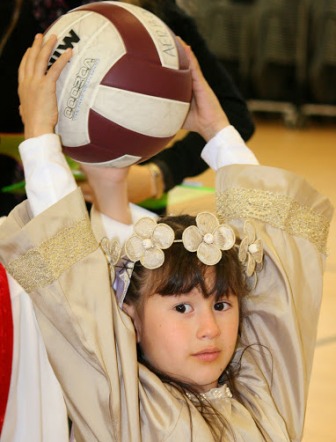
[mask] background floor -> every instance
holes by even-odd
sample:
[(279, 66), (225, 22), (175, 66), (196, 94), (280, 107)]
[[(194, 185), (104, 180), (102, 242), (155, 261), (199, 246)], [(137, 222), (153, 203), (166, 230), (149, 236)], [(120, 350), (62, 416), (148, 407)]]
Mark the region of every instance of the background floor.
[[(248, 144), (252, 149), (261, 163), (267, 165), (281, 167), (292, 171), (306, 178), (315, 188), (328, 197), (336, 208), (336, 124), (318, 123), (310, 123), (303, 129), (290, 129), (285, 127), (282, 121), (257, 120), (257, 129), (255, 134)], [(329, 239), (329, 254), (327, 262), (324, 284), (324, 295), (321, 312), (316, 350), (307, 411), (304, 437), (302, 442), (336, 442), (335, 422), (336, 416), (336, 243), (336, 213), (332, 223)], [(184, 212), (195, 213), (201, 210), (214, 210), (214, 195), (210, 188), (214, 187), (214, 175), (212, 171), (208, 171), (189, 181), (195, 188), (184, 187), (173, 190), (169, 196), (169, 212), (174, 213)]]

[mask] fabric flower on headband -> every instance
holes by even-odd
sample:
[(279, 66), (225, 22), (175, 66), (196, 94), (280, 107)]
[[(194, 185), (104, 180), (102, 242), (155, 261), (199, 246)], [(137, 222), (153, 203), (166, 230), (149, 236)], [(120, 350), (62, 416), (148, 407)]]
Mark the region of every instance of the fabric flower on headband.
[(174, 241), (175, 234), (172, 228), (166, 224), (162, 223), (158, 223), (152, 218), (146, 217), (140, 219), (134, 226), (134, 234), (125, 242), (125, 251), (130, 260), (135, 261), (139, 261), (146, 269), (155, 269), (159, 267), (163, 264), (165, 258), (162, 250), (170, 247)]
[(183, 233), (182, 240), (184, 247), (191, 252), (197, 252), (198, 259), (203, 263), (207, 265), (214, 265), (218, 263), (222, 257), (222, 251), (231, 249), (235, 243), (235, 234), (231, 227), (225, 224), (220, 225), (218, 219), (212, 213), (206, 212), (202, 212), (197, 215), (196, 220), (196, 226), (193, 225), (186, 228)]
[(243, 230), (246, 236), (242, 240), (239, 247), (239, 251), (238, 255), (239, 259), (246, 267), (246, 273), (248, 277), (251, 277), (255, 271), (259, 271), (261, 269), (263, 258), (263, 245), (260, 239), (256, 239), (256, 231), (254, 225), (250, 221), (246, 221)]

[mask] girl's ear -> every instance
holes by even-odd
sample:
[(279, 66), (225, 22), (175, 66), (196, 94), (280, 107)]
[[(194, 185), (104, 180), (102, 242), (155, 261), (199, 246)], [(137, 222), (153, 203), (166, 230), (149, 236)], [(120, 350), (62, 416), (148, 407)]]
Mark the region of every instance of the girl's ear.
[(122, 306), (122, 310), (131, 318), (136, 332), (137, 343), (140, 343), (141, 329), (141, 321), (138, 313), (137, 310), (134, 305), (130, 305), (125, 303)]

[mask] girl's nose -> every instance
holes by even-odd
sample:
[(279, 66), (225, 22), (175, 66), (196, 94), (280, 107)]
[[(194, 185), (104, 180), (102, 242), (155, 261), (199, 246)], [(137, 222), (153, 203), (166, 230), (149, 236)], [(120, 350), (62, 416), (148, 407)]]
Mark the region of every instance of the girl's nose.
[(215, 311), (212, 310), (200, 313), (199, 318), (199, 320), (197, 336), (199, 339), (213, 339), (219, 335), (221, 331), (216, 318)]

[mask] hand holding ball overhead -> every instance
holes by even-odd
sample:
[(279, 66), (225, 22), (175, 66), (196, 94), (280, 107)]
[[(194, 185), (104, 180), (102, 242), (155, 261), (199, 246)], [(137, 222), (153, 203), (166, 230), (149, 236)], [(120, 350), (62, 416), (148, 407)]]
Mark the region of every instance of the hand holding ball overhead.
[(45, 38), (52, 34), (57, 34), (57, 43), (48, 65), (52, 65), (69, 46), (73, 51), (73, 56), (62, 72), (56, 84), (58, 105), (58, 121), (56, 132), (61, 136), (64, 152), (77, 161), (94, 165), (118, 167), (126, 167), (144, 160), (154, 155), (165, 147), (182, 126), (189, 109), (192, 87), (188, 59), (180, 42), (163, 22), (150, 12), (130, 4), (111, 2), (98, 2), (79, 7), (60, 17), (47, 31)]

